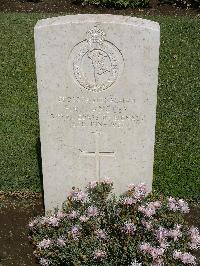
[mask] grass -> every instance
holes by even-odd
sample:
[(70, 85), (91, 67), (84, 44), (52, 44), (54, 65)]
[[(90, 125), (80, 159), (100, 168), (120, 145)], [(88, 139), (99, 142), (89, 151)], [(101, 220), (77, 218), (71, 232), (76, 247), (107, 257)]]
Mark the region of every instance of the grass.
[[(185, 17), (148, 17), (159, 22), (161, 26), (161, 41), (157, 115), (154, 176), (154, 188), (166, 195), (178, 196), (186, 199), (195, 200), (200, 200), (200, 169), (198, 165), (200, 161), (199, 150), (199, 106), (200, 94), (199, 90), (200, 46), (200, 22), (197, 18)], [(1, 122), (0, 129), (1, 133), (0, 144), (1, 148), (0, 155), (1, 166), (0, 171), (0, 190), (7, 191), (41, 191), (41, 168), (39, 144), (39, 131), (36, 82), (34, 54), (33, 28), (37, 20), (51, 15), (31, 14), (6, 14), (0, 13), (0, 30), (1, 47), (0, 51), (1, 107)]]
[(155, 153), (154, 178), (154, 187), (165, 194), (177, 196), (189, 199), (200, 200), (200, 152), (199, 116), (200, 84), (199, 74), (200, 62), (200, 33), (199, 29), (200, 25), (200, 21), (196, 19), (192, 19), (185, 17), (179, 18), (161, 18), (157, 20), (161, 25), (160, 71), (158, 93), (157, 120)]

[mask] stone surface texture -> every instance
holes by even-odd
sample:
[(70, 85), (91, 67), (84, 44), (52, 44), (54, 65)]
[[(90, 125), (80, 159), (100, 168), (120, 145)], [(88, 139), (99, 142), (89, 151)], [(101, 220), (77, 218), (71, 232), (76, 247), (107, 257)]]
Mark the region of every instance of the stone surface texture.
[(115, 187), (115, 192), (120, 193), (124, 191), (129, 183), (145, 182), (151, 190), (152, 183), (156, 114), (156, 109), (158, 74), (160, 35), (160, 31), (158, 23), (138, 18), (108, 15), (70, 15), (68, 16), (52, 18), (39, 21), (35, 27), (35, 50), (38, 93), (41, 143), (45, 206), (46, 211), (60, 206), (73, 186), (82, 188), (90, 181), (109, 177), (113, 179)]

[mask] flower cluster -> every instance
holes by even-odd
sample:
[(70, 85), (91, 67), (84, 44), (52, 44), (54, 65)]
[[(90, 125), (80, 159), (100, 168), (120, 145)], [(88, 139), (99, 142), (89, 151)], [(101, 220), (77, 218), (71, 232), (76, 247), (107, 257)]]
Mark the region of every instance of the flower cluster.
[(105, 240), (107, 237), (106, 231), (101, 229), (99, 229), (95, 231), (97, 238), (100, 239)]
[(51, 240), (49, 239), (44, 239), (36, 245), (38, 246), (37, 247), (40, 249), (44, 249), (48, 248), (51, 244)]
[(170, 230), (169, 231), (168, 235), (173, 238), (174, 241), (178, 241), (180, 237), (181, 238), (182, 237), (182, 233), (180, 229), (181, 227), (181, 225), (176, 224), (174, 229)]
[(88, 217), (95, 217), (98, 215), (98, 211), (99, 212), (97, 207), (95, 206), (89, 206), (87, 209), (87, 213)]
[(136, 226), (132, 223), (125, 223), (123, 227), (123, 232), (124, 230), (125, 234), (131, 235), (135, 235), (134, 234), (136, 230)]
[(160, 208), (161, 208), (162, 205), (160, 201), (154, 201), (156, 202), (151, 202), (145, 205), (145, 206), (143, 205), (139, 206), (138, 211), (139, 211), (145, 215), (145, 216), (149, 218), (150, 217), (151, 217), (156, 214), (156, 210)]
[(142, 263), (140, 263), (135, 260), (131, 263), (131, 265), (129, 266), (142, 266)]
[(63, 247), (61, 246), (66, 246), (66, 239), (63, 237), (59, 237), (57, 240), (57, 245)]
[(70, 200), (80, 202), (85, 202), (87, 198), (87, 193), (84, 192), (80, 190), (72, 190), (69, 195), (70, 196), (68, 196)]
[(130, 206), (136, 204), (138, 202), (139, 202), (145, 198), (148, 193), (148, 191), (144, 183), (143, 183), (136, 185), (132, 184), (128, 185), (128, 194), (127, 192), (123, 198), (122, 196), (121, 203), (122, 205), (126, 206)]
[(79, 226), (75, 226), (77, 225), (73, 226), (72, 227), (70, 231), (71, 234), (73, 239), (76, 240), (78, 240), (80, 235), (80, 230)]
[(47, 225), (55, 227), (58, 227), (59, 226), (59, 222), (63, 220), (62, 219), (67, 215), (61, 212), (58, 212), (57, 215), (55, 215), (48, 217), (43, 217), (40, 219), (35, 219), (29, 223), (29, 227), (30, 229), (34, 229), (36, 226), (43, 225)]
[(181, 229), (181, 225), (177, 224), (176, 224), (173, 229), (168, 229), (161, 227), (160, 227), (156, 230), (155, 231), (155, 235), (159, 243), (160, 247), (164, 248), (168, 247), (168, 242), (169, 238), (172, 238), (174, 242), (178, 241), (182, 236), (182, 233), (180, 229)]
[(196, 265), (195, 257), (191, 254), (186, 252), (174, 251), (173, 256), (174, 259), (176, 260), (180, 260), (183, 264)]
[(48, 260), (44, 258), (41, 258), (39, 261), (40, 265), (45, 266), (46, 266), (50, 265)]
[(169, 230), (166, 229), (160, 226), (156, 231), (155, 229), (155, 236), (157, 239), (159, 243), (160, 247), (165, 248), (166, 248), (168, 244), (167, 243), (167, 238), (169, 235)]
[(139, 247), (141, 251), (145, 253), (145, 254), (149, 254), (152, 258), (154, 263), (159, 261), (159, 263), (163, 262), (162, 257), (165, 251), (165, 249), (163, 248), (157, 247), (153, 247), (151, 244), (147, 243), (142, 243)]
[(200, 234), (198, 228), (197, 228), (193, 226), (192, 226), (189, 231), (189, 235), (190, 239), (189, 245), (191, 248), (192, 249), (196, 249), (200, 248)]
[(94, 253), (94, 259), (98, 260), (102, 260), (105, 259), (106, 255), (106, 252), (101, 250), (96, 250)]
[(86, 188), (86, 192), (74, 188), (63, 205), (62, 210), (58, 211), (49, 216), (43, 217), (38, 217), (29, 223), (29, 227), (30, 231), (29, 238), (35, 246), (34, 253), (40, 265), (48, 266), (71, 265), (113, 265), (145, 266), (182, 265), (196, 265), (196, 259), (190, 252), (191, 249), (198, 249), (200, 246), (200, 235), (198, 229), (194, 226), (189, 228), (183, 218), (183, 214), (190, 210), (186, 201), (172, 198), (167, 198), (148, 192), (145, 184), (130, 184), (127, 191), (119, 197), (110, 194), (113, 187), (113, 183), (110, 179), (106, 178), (101, 181), (91, 181)]
[(141, 223), (144, 227), (146, 230), (151, 230), (153, 227), (152, 222), (150, 220), (146, 221), (145, 219), (141, 219)]
[(112, 186), (113, 182), (110, 178), (106, 177), (100, 181), (93, 181), (89, 182), (89, 183), (87, 187), (87, 189), (91, 190), (98, 186), (99, 185), (107, 185)]
[(77, 211), (73, 210), (71, 212), (67, 214), (67, 217), (72, 220), (76, 219), (79, 215), (79, 213)]
[(177, 200), (172, 197), (169, 197), (168, 200), (168, 208), (173, 211), (175, 212), (176, 211), (181, 211), (183, 213), (188, 213), (189, 211), (189, 207), (187, 202), (186, 202), (182, 199)]

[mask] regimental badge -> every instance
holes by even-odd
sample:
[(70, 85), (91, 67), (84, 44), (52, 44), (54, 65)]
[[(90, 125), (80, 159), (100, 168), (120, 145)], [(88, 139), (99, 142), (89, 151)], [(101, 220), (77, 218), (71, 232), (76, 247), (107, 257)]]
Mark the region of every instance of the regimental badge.
[(105, 90), (112, 86), (116, 81), (119, 77), (123, 70), (124, 64), (123, 56), (117, 47), (112, 43), (106, 40), (106, 34), (96, 26), (86, 33), (86, 39), (75, 46), (72, 51), (70, 55), (69, 62), (69, 66), (75, 81), (80, 87), (95, 92), (100, 92)]

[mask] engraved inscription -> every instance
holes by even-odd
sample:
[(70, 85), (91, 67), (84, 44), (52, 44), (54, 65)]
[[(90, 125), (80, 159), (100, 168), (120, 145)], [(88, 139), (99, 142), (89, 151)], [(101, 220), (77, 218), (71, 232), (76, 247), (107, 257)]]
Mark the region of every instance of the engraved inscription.
[(105, 40), (106, 34), (96, 26), (88, 31), (86, 35), (86, 39), (75, 46), (72, 50), (69, 60), (69, 70), (72, 74), (77, 84), (82, 88), (95, 92), (100, 92), (105, 90), (109, 88), (117, 79), (120, 75), (123, 69), (124, 63), (123, 57), (121, 53), (115, 45)]
[(56, 118), (64, 119), (70, 127), (90, 127), (97, 128), (106, 127), (125, 128), (129, 128), (135, 125), (141, 124), (144, 120), (144, 116), (142, 112), (136, 109), (133, 112), (133, 107), (135, 104), (135, 98), (126, 98), (124, 97), (120, 98), (115, 96), (109, 95), (111, 96), (94, 98), (92, 97), (82, 97), (72, 96), (64, 97), (60, 96), (58, 100), (58, 113), (52, 115), (53, 118), (58, 117)]

